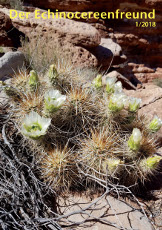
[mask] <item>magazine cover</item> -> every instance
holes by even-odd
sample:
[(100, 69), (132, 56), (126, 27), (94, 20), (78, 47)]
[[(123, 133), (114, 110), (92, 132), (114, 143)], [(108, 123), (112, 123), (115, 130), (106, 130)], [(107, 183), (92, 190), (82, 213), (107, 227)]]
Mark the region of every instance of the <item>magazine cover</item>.
[(126, 230), (160, 230), (162, 226), (161, 220), (162, 180), (162, 45), (162, 0), (64, 0), (0, 0), (0, 229), (5, 230), (113, 230), (117, 229)]

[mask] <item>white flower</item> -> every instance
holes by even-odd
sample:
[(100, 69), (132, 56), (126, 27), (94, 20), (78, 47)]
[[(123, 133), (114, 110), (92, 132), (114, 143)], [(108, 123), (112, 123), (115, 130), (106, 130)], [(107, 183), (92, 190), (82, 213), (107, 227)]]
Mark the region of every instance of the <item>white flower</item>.
[(117, 81), (119, 82), (115, 83), (114, 88), (114, 92), (117, 93), (122, 93), (123, 90), (121, 81)]
[(136, 112), (139, 108), (142, 101), (141, 99), (137, 98), (130, 97), (129, 102), (129, 111), (132, 112)]
[(109, 77), (107, 78), (106, 79), (106, 92), (109, 93), (113, 93), (114, 91), (114, 86), (117, 79), (116, 77)]
[(138, 150), (140, 147), (141, 142), (142, 138), (142, 136), (141, 132), (138, 128), (134, 128), (132, 134), (129, 139), (128, 141), (128, 145), (130, 149), (134, 151), (138, 151)]
[(62, 106), (66, 99), (66, 96), (61, 94), (58, 90), (50, 90), (50, 91), (45, 93), (45, 109), (49, 112), (51, 113), (56, 111)]
[(134, 128), (132, 133), (133, 139), (133, 140), (135, 143), (139, 143), (141, 141), (142, 137), (141, 131), (137, 128)]
[(37, 113), (33, 111), (26, 115), (26, 116), (23, 121), (21, 130), (24, 135), (33, 139), (37, 139), (46, 134), (47, 130), (51, 123), (51, 119), (50, 118), (46, 118), (42, 117)]
[(162, 121), (159, 117), (155, 115), (152, 121), (150, 122), (149, 126), (149, 130), (152, 132), (156, 132), (160, 129), (162, 125)]
[(115, 94), (111, 95), (109, 102), (109, 106), (108, 106), (111, 111), (116, 112), (117, 112), (123, 109), (125, 104), (126, 104), (127, 100), (127, 96), (123, 93), (113, 93)]

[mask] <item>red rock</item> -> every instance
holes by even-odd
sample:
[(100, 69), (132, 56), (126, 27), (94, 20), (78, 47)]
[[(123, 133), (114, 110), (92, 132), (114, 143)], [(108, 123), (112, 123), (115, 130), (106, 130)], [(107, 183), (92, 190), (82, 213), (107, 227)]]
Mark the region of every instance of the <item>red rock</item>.
[(7, 32), (13, 27), (12, 24), (12, 23), (10, 19), (7, 15), (2, 12), (0, 12), (0, 45), (3, 46), (1, 45), (9, 46), (13, 46), (13, 43), (11, 38), (9, 38)]
[(37, 6), (41, 8), (47, 9), (49, 8), (54, 10), (57, 9), (61, 11), (99, 11), (103, 11), (103, 9), (113, 8), (113, 7), (115, 4), (113, 0), (99, 0), (101, 1), (93, 0), (89, 1), (89, 0), (52, 0), (47, 0), (46, 2), (42, 0), (39, 1), (35, 0), (26, 0), (26, 2), (31, 3), (32, 3), (33, 6)]
[[(61, 46), (62, 52), (70, 52), (72, 55), (72, 63), (76, 65), (90, 67), (94, 67), (101, 66), (106, 69), (108, 69), (110, 65), (111, 61), (114, 55), (114, 64), (118, 64), (123, 62), (126, 60), (126, 56), (122, 55), (121, 47), (110, 39), (102, 39), (100, 34), (96, 28), (87, 23), (80, 22), (67, 19), (48, 19), (44, 20), (40, 19), (35, 19), (35, 13), (30, 13), (29, 19), (21, 19), (17, 18), (12, 20), (13, 24), (19, 31), (24, 32), (31, 42), (35, 40), (39, 37), (43, 37), (44, 39), (48, 39), (51, 45), (57, 43)], [(1, 9), (7, 14), (9, 15), (9, 9)]]

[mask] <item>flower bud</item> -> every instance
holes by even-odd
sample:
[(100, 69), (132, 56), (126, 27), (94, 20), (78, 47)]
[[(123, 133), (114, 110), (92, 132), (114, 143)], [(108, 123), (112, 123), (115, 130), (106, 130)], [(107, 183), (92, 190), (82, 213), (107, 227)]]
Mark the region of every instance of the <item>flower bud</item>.
[(117, 79), (116, 77), (108, 77), (106, 80), (106, 92), (109, 94), (114, 93), (114, 86)]
[(149, 126), (149, 130), (154, 133), (155, 132), (156, 132), (160, 129), (162, 125), (162, 121), (159, 117), (155, 115), (153, 119), (150, 123)]
[(97, 75), (97, 76), (92, 82), (92, 83), (96, 89), (100, 89), (102, 86), (102, 75), (101, 74)]
[(51, 119), (42, 117), (37, 113), (33, 111), (26, 115), (26, 116), (22, 123), (22, 127), (21, 130), (24, 135), (32, 139), (38, 139), (46, 134), (47, 130), (51, 123)]
[(66, 98), (66, 96), (61, 94), (58, 90), (51, 90), (48, 92), (46, 92), (44, 97), (45, 99), (45, 107), (46, 111), (48, 111), (50, 113), (56, 112), (63, 104), (65, 102)]
[(130, 112), (136, 112), (139, 108), (142, 100), (138, 98), (133, 98), (132, 96), (129, 100), (129, 108), (128, 108)]
[(157, 167), (160, 161), (161, 159), (162, 161), (162, 157), (160, 156), (152, 156), (154, 157), (149, 157), (145, 159), (141, 160), (140, 164), (140, 168), (141, 168), (143, 172), (147, 172), (151, 170), (155, 170)]
[(52, 66), (51, 64), (48, 72), (48, 75), (49, 79), (53, 82), (55, 82), (58, 76), (58, 73), (56, 68), (54, 64), (52, 64)]
[(31, 72), (30, 70), (29, 78), (29, 82), (28, 82), (31, 89), (34, 90), (38, 88), (39, 80), (37, 73), (33, 70)]
[(128, 145), (130, 149), (134, 151), (138, 151), (140, 147), (141, 144), (142, 136), (141, 132), (138, 128), (134, 128), (132, 134), (129, 139), (128, 141)]

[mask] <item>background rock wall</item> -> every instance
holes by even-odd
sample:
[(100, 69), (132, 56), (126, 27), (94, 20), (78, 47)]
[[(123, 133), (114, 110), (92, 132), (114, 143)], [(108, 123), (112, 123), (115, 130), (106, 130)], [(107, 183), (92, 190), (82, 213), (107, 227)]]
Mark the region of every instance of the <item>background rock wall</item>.
[[(11, 22), (18, 31), (25, 34), (31, 40), (38, 35), (45, 36), (50, 33), (53, 42), (59, 41), (64, 50), (71, 50), (73, 57), (73, 63), (85, 66), (102, 66), (104, 70), (108, 69), (112, 59), (113, 54), (114, 56), (114, 60), (112, 64), (112, 69), (115, 69), (136, 84), (140, 81), (144, 83), (152, 81), (155, 78), (162, 78), (162, 32), (162, 0), (139, 0), (135, 1), (129, 0), (120, 1), (106, 0), (97, 1), (93, 0), (68, 0), (64, 1), (52, 0), (43, 1), (31, 0), (25, 0), (26, 10), (34, 11), (36, 6), (42, 9), (50, 9), (54, 11), (57, 9), (60, 11), (68, 11), (72, 12), (79, 11), (83, 12), (94, 11), (105, 12), (119, 10), (129, 12), (150, 12), (155, 8), (156, 18), (148, 21), (152, 22), (156, 22), (156, 27), (136, 27), (136, 22), (145, 20), (125, 19), (121, 19), (105, 20), (92, 18), (88, 20), (82, 20), (83, 23), (72, 20), (57, 20), (42, 22), (35, 21), (34, 18), (28, 21), (15, 19)], [(128, 65), (120, 65), (126, 61), (127, 57)], [(10, 38), (7, 37), (6, 41), (12, 42)], [(0, 10), (8, 14), (7, 10)]]

